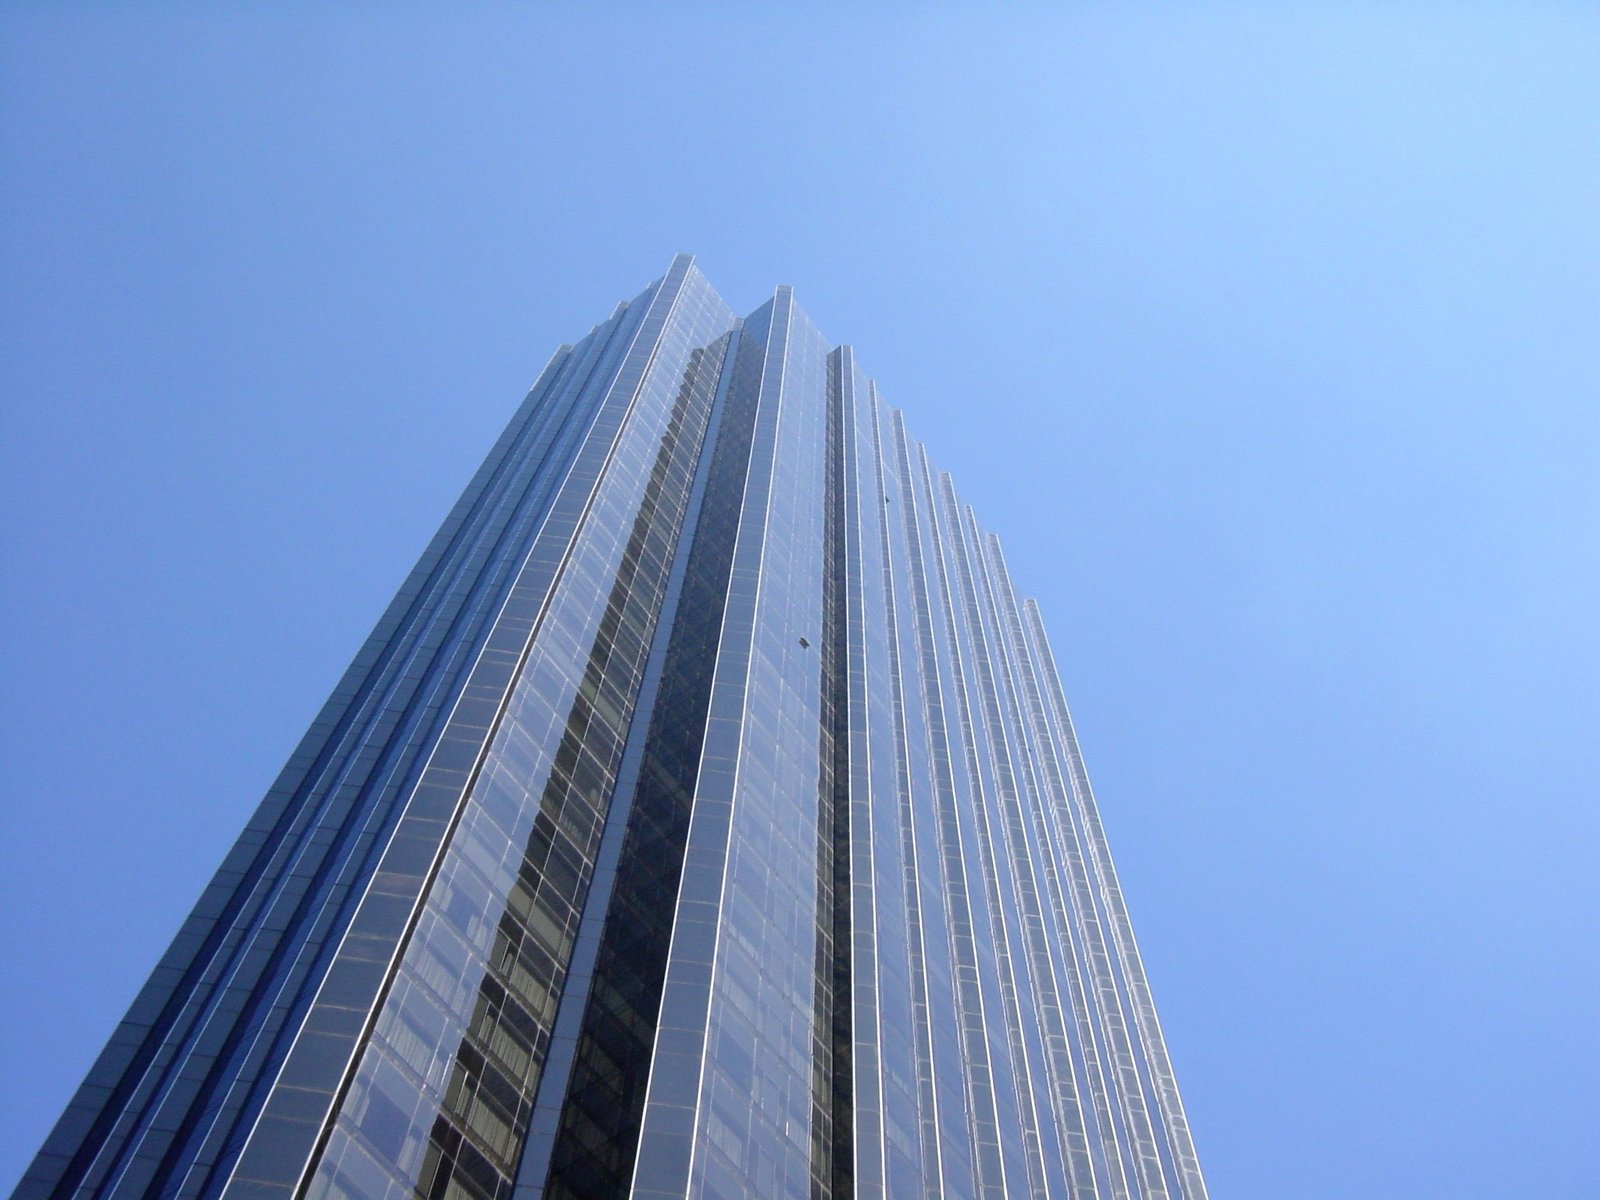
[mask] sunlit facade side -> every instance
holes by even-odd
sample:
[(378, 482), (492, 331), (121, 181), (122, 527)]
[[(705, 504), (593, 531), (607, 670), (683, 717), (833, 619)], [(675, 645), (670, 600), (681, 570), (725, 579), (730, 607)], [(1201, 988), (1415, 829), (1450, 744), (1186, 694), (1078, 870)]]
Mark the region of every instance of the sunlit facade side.
[(552, 359), (284, 770), (22, 1181), (17, 1197), (273, 1200), (521, 1200), (1006, 1197), (1200, 1200), (1206, 1189), (1038, 608), (1016, 595), (1001, 552), (843, 346), (832, 348), (785, 290), (739, 320), (682, 256), (665, 277)]

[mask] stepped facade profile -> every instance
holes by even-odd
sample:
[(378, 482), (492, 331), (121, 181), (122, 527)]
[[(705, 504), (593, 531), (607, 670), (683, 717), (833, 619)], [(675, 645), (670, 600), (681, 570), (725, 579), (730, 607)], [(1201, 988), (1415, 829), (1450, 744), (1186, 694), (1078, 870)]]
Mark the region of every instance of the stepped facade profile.
[(1204, 1200), (1206, 1187), (1038, 607), (1016, 593), (1002, 553), (844, 347), (832, 347), (784, 290), (740, 320), (683, 256), (664, 277), (550, 360), (184, 924), (18, 1188), (21, 1200), (563, 1200), (1040, 1198), (1044, 1200)]

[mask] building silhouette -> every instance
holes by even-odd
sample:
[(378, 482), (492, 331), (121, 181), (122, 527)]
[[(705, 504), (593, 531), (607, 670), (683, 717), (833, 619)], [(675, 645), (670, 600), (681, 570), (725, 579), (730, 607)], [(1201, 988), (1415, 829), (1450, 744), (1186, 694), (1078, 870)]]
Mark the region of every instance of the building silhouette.
[(1015, 593), (1001, 553), (843, 347), (831, 347), (785, 290), (740, 321), (685, 258), (576, 344), (558, 349), (231, 851), (22, 1181), (17, 1196), (258, 1200), (573, 1200), (678, 1198), (1205, 1197), (1184, 1112), (1038, 610)]

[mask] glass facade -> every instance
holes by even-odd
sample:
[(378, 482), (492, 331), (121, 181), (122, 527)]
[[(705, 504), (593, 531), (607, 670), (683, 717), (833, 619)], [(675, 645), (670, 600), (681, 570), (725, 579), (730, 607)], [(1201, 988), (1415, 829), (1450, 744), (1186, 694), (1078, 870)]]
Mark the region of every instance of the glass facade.
[(280, 1200), (543, 1200), (1011, 1197), (1199, 1200), (1206, 1188), (1037, 605), (1016, 595), (1002, 553), (844, 347), (831, 347), (785, 289), (739, 320), (682, 256), (663, 278), (552, 359), (245, 830), (22, 1181), (17, 1196)]

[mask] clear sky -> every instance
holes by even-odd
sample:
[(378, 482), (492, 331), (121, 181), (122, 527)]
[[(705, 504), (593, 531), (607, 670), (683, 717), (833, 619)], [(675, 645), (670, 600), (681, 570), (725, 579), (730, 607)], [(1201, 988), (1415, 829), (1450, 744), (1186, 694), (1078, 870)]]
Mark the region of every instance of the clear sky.
[(1040, 597), (1064, 671), (1208, 1176), (1218, 1200), (1587, 1197), (1600, 1195), (1600, 788), (1600, 5), (1371, 4), (737, 5), (9, 5), (0, 8), (0, 354), (5, 802), (0, 868), (0, 1188), (19, 1174), (215, 865), (545, 358), (689, 251), (737, 309), (787, 282), (830, 337), (848, 342), (1004, 544), (1020, 587)]

